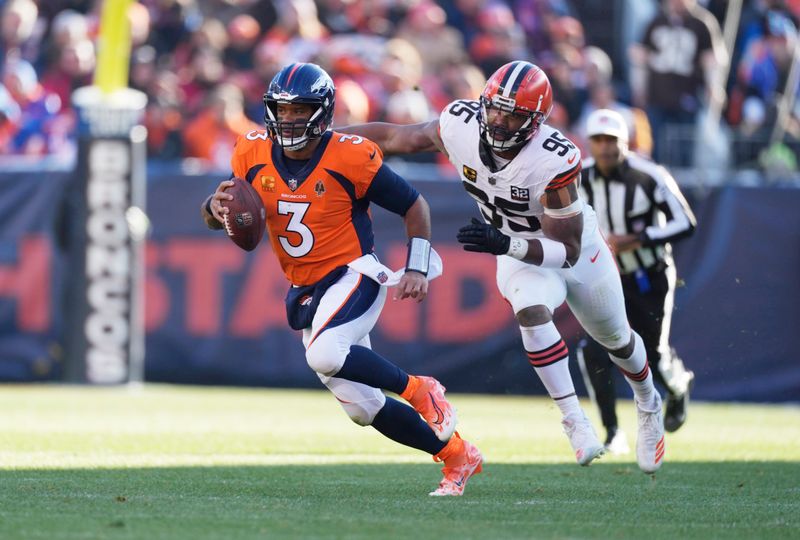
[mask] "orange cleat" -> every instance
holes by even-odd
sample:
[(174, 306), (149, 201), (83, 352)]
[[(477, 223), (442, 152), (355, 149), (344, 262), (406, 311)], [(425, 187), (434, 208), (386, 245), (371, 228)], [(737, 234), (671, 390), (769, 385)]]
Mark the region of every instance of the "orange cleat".
[(434, 461), (441, 462), (443, 461), (445, 465), (442, 470), (444, 476), (437, 489), (429, 493), (430, 496), (461, 496), (470, 477), (482, 471), (483, 458), (477, 447), (462, 439), (456, 431), (443, 450), (433, 457)]
[(445, 387), (435, 379), (431, 377), (409, 375), (409, 381), (405, 391), (401, 394), (424, 419), (440, 440), (444, 442), (448, 441), (454, 433), (457, 421), (455, 410), (444, 396)]

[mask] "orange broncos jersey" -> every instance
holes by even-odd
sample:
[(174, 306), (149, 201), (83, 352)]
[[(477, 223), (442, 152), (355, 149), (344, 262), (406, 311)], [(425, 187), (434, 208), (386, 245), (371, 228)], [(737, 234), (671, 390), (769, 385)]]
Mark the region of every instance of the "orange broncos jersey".
[(376, 144), (362, 137), (331, 132), (325, 133), (311, 159), (296, 175), (289, 173), (281, 147), (274, 144), (265, 131), (252, 131), (238, 138), (231, 161), (233, 174), (250, 182), (260, 195), (266, 210), (267, 230), (274, 251), (287, 278), (292, 284), (301, 286), (315, 283), (331, 271), (373, 251), (373, 235), (371, 219), (365, 194), (382, 163), (382, 153)]

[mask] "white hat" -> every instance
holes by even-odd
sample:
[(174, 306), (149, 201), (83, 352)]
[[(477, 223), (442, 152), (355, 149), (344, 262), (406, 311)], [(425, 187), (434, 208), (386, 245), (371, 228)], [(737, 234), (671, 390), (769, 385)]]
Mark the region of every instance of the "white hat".
[(610, 109), (598, 109), (591, 113), (587, 120), (587, 136), (591, 137), (595, 135), (607, 135), (615, 137), (622, 142), (628, 143), (628, 130), (626, 122), (622, 115), (617, 112)]

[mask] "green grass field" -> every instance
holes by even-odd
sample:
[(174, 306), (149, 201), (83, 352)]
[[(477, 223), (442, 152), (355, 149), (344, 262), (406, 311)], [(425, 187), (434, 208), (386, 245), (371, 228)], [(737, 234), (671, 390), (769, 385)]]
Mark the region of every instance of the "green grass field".
[[(0, 386), (0, 538), (77, 539), (413, 538), (417, 539), (518, 538), (748, 538), (800, 538), (800, 411), (798, 407), (692, 404), (690, 420), (680, 432), (668, 437), (667, 462), (654, 479), (638, 471), (634, 456), (606, 457), (587, 469), (576, 466), (560, 426), (558, 411), (543, 398), (450, 395), (460, 414), (460, 433), (480, 447), (486, 458), (484, 473), (473, 478), (464, 497), (435, 499), (426, 495), (440, 481), (439, 467), (428, 456), (385, 440), (372, 430), (352, 424), (327, 392), (149, 386), (142, 388), (113, 388)], [(635, 418), (631, 402), (621, 403), (621, 426), (634, 436)]]

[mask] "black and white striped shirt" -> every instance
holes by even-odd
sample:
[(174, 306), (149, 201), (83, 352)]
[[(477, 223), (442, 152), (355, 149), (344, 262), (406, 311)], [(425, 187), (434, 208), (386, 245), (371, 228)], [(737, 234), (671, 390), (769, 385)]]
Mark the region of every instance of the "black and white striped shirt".
[(662, 261), (672, 265), (671, 247), (668, 243), (690, 235), (695, 228), (695, 218), (673, 178), (665, 168), (630, 151), (623, 162), (606, 178), (602, 176), (592, 158), (584, 159), (581, 182), (581, 191), (586, 200), (595, 210), (600, 228), (604, 235), (613, 234), (617, 235), (638, 234), (643, 247), (616, 255), (621, 274), (628, 274), (640, 268), (650, 268)]

